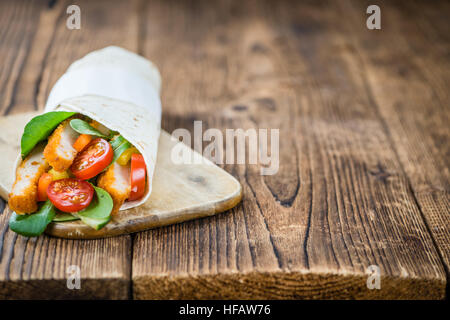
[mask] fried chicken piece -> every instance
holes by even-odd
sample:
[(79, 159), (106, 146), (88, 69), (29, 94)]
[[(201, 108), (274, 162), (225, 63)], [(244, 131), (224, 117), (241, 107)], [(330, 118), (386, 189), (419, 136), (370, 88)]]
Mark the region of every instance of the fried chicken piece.
[(114, 204), (112, 214), (117, 213), (122, 205), (129, 196), (131, 191), (131, 181), (130, 175), (131, 169), (129, 164), (125, 166), (120, 165), (114, 162), (107, 170), (107, 171), (100, 176), (97, 183), (98, 187), (99, 187), (107, 191), (111, 195)]
[(50, 167), (43, 154), (44, 144), (41, 143), (35, 147), (29, 155), (21, 163), (16, 172), (16, 180), (9, 195), (9, 207), (18, 214), (26, 214), (33, 213), (38, 209), (37, 200), (37, 186), (40, 176)]
[(76, 131), (71, 128), (69, 123), (72, 118), (69, 118), (61, 123), (54, 131), (49, 138), (47, 145), (44, 150), (44, 155), (46, 159), (53, 168), (57, 171), (62, 172), (67, 170), (71, 165), (77, 154), (77, 152), (73, 145), (79, 135)]

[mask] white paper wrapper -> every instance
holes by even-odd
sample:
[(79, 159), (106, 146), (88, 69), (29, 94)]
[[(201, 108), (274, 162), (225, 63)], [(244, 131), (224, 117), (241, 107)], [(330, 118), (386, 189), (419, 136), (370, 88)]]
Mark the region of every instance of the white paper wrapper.
[(161, 104), (159, 95), (161, 82), (159, 71), (150, 61), (122, 48), (112, 46), (91, 53), (79, 60), (74, 62), (56, 83), (49, 95), (44, 111), (73, 111), (87, 116), (101, 123), (112, 130), (117, 131), (136, 147), (143, 155), (147, 168), (147, 188), (145, 196), (139, 200), (124, 203), (120, 210), (135, 207), (145, 202), (151, 194), (151, 188), (158, 147), (161, 119)]

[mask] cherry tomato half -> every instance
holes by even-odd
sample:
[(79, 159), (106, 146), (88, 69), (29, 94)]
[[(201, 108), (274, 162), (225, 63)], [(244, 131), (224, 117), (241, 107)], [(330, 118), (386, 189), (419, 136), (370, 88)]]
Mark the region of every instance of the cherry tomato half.
[(112, 148), (106, 140), (101, 138), (97, 138), (92, 141), (77, 155), (72, 164), (70, 168), (75, 177), (84, 180), (94, 177), (106, 168), (111, 162), (113, 158), (114, 153)]
[(131, 191), (128, 200), (132, 201), (140, 199), (144, 195), (145, 191), (146, 179), (146, 168), (143, 156), (140, 154), (133, 154), (131, 157)]
[(50, 200), (55, 206), (58, 209), (64, 212), (74, 212), (79, 211), (87, 207), (93, 199), (94, 189), (90, 183), (79, 179), (69, 178), (52, 181), (47, 188), (47, 194)]

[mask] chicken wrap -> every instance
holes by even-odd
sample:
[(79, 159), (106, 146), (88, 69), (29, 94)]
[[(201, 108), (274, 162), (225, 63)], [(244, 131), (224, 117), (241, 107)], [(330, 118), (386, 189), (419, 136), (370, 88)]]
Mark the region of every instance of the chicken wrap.
[(51, 90), (43, 114), (34, 118), (25, 126), (21, 141), (21, 152), (14, 167), (15, 179), (9, 198), (9, 207), (14, 211), (10, 220), (10, 229), (25, 236), (36, 236), (42, 233), (50, 222), (79, 220), (98, 230), (108, 223), (120, 211), (140, 205), (149, 198), (152, 188), (152, 178), (156, 161), (161, 120), (160, 85), (160, 75), (156, 67), (148, 60), (124, 49), (116, 47), (109, 47), (89, 54), (72, 64)]

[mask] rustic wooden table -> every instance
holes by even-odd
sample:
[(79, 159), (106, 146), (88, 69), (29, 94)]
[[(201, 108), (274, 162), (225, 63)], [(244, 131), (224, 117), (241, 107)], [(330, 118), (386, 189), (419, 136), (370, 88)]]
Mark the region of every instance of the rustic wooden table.
[[(81, 9), (81, 30), (66, 29), (66, 10), (71, 1), (24, 2), (3, 0), (0, 4), (0, 114), (11, 114), (42, 108), (51, 87), (72, 61), (95, 49), (114, 44), (133, 50), (153, 60), (163, 75), (163, 128), (170, 132), (179, 127), (192, 129), (193, 120), (202, 120), (204, 128), (280, 128), (280, 171), (274, 176), (261, 176), (256, 165), (225, 165), (225, 169), (239, 179), (243, 186), (243, 203), (228, 212), (212, 217), (130, 235), (91, 241), (69, 241), (44, 236), (27, 239), (8, 230), (9, 211), (1, 201), (0, 230), (0, 298), (111, 298), (115, 299), (192, 298), (444, 298), (450, 264), (450, 155), (449, 97), (450, 67), (450, 2), (380, 1), (382, 30), (367, 30), (366, 25), (368, 1), (325, 1), (217, 1), (213, 3), (197, 1), (76, 1)], [(81, 290), (67, 290), (66, 285), (66, 268), (71, 265), (81, 266)], [(371, 265), (379, 266), (381, 273), (381, 290), (368, 290), (366, 269)]]

